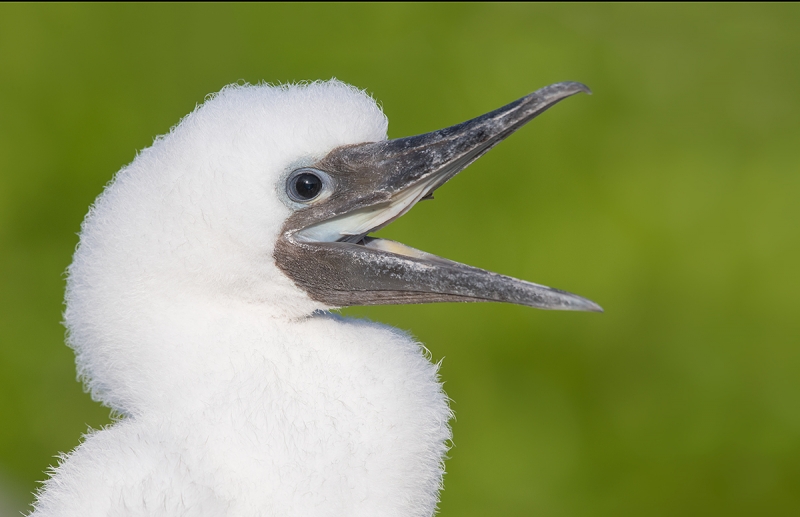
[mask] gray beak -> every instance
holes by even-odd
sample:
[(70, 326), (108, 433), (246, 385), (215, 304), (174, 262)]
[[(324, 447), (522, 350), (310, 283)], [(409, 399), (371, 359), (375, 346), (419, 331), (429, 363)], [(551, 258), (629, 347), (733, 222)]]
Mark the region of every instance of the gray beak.
[(298, 179), (320, 177), (321, 193), (305, 202), (287, 219), (277, 243), (274, 254), (277, 265), (315, 300), (333, 306), (445, 302), (469, 302), (486, 301), (507, 302), (544, 309), (592, 311), (603, 312), (597, 304), (574, 294), (486, 271), (432, 255), (389, 240), (372, 238), (367, 235), (399, 217), (509, 135), (558, 102), (579, 92), (591, 93), (587, 87), (577, 82), (563, 82), (546, 87), (494, 111), (455, 126), (417, 136), (336, 148), (315, 165), (290, 173), (286, 189), (296, 188), (290, 183)]

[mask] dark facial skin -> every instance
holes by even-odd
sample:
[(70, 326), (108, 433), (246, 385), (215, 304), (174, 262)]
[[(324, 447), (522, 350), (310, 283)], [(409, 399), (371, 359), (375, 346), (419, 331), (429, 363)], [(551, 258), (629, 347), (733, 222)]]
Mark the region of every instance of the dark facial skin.
[[(429, 197), (432, 192), (512, 133), (561, 100), (580, 92), (591, 93), (586, 86), (575, 82), (565, 82), (548, 86), (494, 111), (460, 124), (426, 134), (392, 140), (338, 147), (308, 170), (322, 171), (330, 180), (328, 197), (298, 210), (286, 220), (275, 248), (274, 257), (279, 268), (314, 299), (331, 306), (450, 302), (498, 301), (545, 309), (565, 310), (602, 311), (600, 307), (587, 299), (562, 291), (486, 271), (414, 250), (404, 254), (376, 248), (377, 242), (364, 234), (351, 236), (331, 242), (305, 238), (301, 232), (318, 224), (359, 211), (386, 209), (395, 197), (424, 184), (423, 197)], [(373, 231), (391, 220), (368, 230)]]

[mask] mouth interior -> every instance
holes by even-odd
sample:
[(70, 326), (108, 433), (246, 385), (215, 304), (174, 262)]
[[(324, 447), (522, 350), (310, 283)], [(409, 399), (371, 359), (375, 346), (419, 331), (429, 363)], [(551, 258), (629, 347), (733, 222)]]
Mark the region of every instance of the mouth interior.
[(408, 212), (417, 202), (429, 196), (438, 185), (438, 174), (428, 179), (401, 191), (388, 202), (359, 209), (310, 226), (296, 233), (296, 238), (303, 242), (337, 242), (350, 243), (405, 256), (428, 260), (440, 259), (434, 255), (423, 252), (391, 240), (369, 237), (368, 234), (377, 231)]

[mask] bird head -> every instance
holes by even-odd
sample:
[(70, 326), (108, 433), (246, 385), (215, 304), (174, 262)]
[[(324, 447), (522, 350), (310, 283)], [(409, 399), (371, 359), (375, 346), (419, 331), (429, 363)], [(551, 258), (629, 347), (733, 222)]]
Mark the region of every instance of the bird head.
[(198, 332), (222, 308), (257, 308), (263, 318), (297, 319), (320, 309), (353, 305), (455, 301), (501, 301), (548, 309), (601, 310), (594, 303), (572, 294), (460, 264), (388, 240), (372, 238), (369, 234), (395, 220), (517, 129), (564, 98), (589, 89), (578, 83), (559, 83), (540, 90), (499, 109), (456, 126), (413, 137), (387, 140), (387, 119), (370, 95), (336, 80), (293, 85), (231, 85), (211, 97), (117, 174), (86, 216), (68, 279), (65, 317), (70, 343), (77, 352), (79, 369), (96, 397), (117, 408), (130, 406), (113, 386), (149, 382), (142, 368), (137, 381), (123, 364), (150, 364), (157, 355), (166, 365), (186, 360), (185, 347), (170, 355), (165, 342), (177, 343)]

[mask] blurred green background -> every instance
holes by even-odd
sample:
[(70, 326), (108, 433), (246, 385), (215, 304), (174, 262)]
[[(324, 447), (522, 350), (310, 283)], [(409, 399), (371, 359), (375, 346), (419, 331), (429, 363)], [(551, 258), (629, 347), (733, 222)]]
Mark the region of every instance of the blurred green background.
[(442, 373), (457, 416), (440, 516), (749, 515), (800, 515), (800, 170), (800, 5), (430, 5), (290, 4), (268, 5), (0, 5), (0, 16), (0, 515), (18, 515), (55, 456), (78, 445), (82, 432), (109, 423), (108, 412), (82, 393), (60, 323), (64, 277), (84, 213), (115, 172), (212, 92), (233, 81), (278, 82), (335, 77), (368, 90), (381, 102), (390, 120), (390, 138), (441, 128), (488, 111), (561, 79), (586, 82), (596, 95), (571, 98), (533, 122), (382, 234), (445, 257), (582, 294), (605, 306), (604, 315), (548, 312), (495, 304), (408, 306), (346, 310), (413, 331), (443, 363)]

